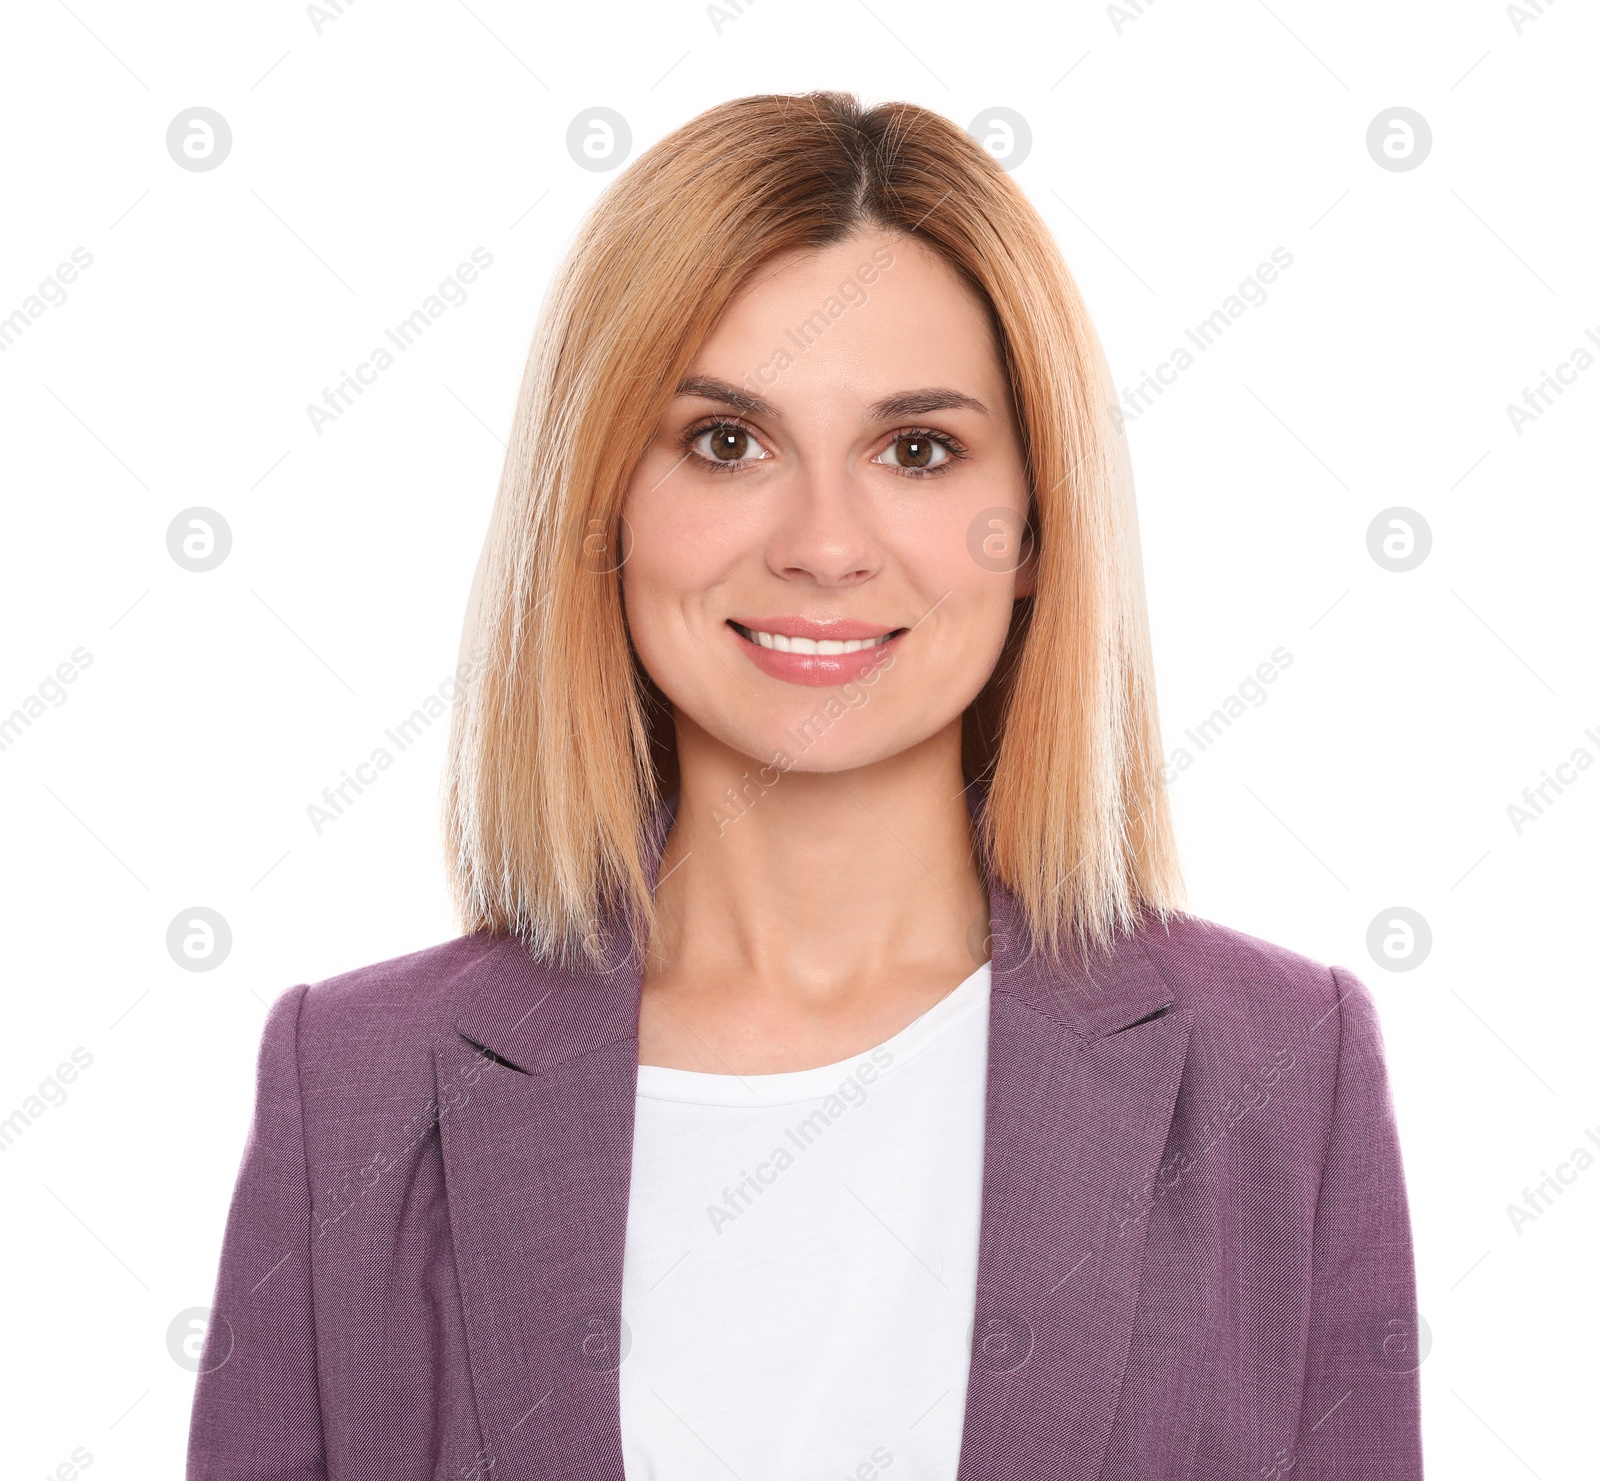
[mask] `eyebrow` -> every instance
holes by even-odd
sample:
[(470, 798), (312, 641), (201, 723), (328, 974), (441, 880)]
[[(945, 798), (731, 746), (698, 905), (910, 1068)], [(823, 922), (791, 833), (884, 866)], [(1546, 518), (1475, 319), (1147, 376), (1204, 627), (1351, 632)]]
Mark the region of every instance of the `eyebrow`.
[(775, 407), (760, 397), (711, 377), (691, 376), (680, 382), (676, 394), (680, 396), (690, 396), (712, 401), (751, 415), (782, 419)]
[[(931, 387), (895, 393), (866, 407), (862, 417), (865, 422), (890, 421), (940, 410), (962, 408), (988, 415), (988, 409), (979, 399), (949, 388)], [(680, 382), (676, 394), (709, 400), (749, 415), (782, 420), (781, 414), (769, 401), (713, 377), (691, 376)]]
[(890, 421), (940, 410), (965, 408), (987, 416), (988, 408), (978, 399), (948, 388), (937, 387), (897, 393), (875, 403), (865, 411), (864, 421)]

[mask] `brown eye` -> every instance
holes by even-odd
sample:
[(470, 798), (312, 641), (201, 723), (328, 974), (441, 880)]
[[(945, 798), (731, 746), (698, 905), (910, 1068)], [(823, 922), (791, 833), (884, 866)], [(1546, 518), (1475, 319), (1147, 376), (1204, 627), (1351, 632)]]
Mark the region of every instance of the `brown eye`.
[(935, 438), (920, 432), (905, 432), (897, 436), (874, 461), (909, 470), (933, 470), (948, 462), (952, 456), (951, 449)]
[(713, 455), (722, 461), (737, 461), (746, 455), (750, 439), (748, 435), (741, 427), (725, 427), (713, 430), (710, 436), (710, 447)]
[(689, 443), (690, 449), (706, 461), (719, 465), (732, 465), (742, 462), (763, 460), (770, 455), (747, 429), (737, 424), (723, 423), (706, 429), (694, 435)]

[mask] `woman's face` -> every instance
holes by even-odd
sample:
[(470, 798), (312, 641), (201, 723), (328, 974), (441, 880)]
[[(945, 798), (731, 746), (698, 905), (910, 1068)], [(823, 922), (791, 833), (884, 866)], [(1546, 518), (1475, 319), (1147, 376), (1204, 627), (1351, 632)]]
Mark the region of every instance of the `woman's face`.
[(1029, 594), (1029, 566), (1018, 566), (1029, 493), (1020, 435), (986, 309), (945, 260), (912, 239), (871, 232), (813, 253), (780, 258), (726, 309), (663, 416), (625, 496), (623, 594), (631, 638), (647, 671), (675, 708), (677, 720), (764, 764), (826, 772), (866, 765), (913, 747), (957, 721), (995, 669), (1017, 597)]

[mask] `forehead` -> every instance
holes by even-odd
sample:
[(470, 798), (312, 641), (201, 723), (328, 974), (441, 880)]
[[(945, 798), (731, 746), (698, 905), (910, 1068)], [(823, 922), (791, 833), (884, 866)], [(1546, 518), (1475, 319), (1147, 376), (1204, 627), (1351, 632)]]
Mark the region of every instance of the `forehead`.
[(726, 309), (694, 361), (693, 371), (751, 390), (784, 411), (819, 396), (868, 400), (902, 388), (931, 385), (953, 386), (987, 401), (998, 396), (1004, 377), (987, 307), (979, 295), (941, 255), (912, 238), (873, 232), (861, 234), (818, 250), (785, 255), (766, 265)]

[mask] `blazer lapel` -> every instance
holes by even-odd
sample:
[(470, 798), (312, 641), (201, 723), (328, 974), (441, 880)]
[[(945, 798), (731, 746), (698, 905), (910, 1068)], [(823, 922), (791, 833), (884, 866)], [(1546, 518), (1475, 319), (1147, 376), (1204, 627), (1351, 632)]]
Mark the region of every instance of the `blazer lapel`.
[[(628, 931), (613, 917), (599, 933), (606, 970), (566, 969), (538, 962), (516, 938), (500, 937), (479, 960), (451, 1035), (435, 1046), (435, 1066), (449, 1223), (462, 1299), (471, 1381), (491, 1474), (504, 1478), (559, 1476), (592, 1481), (624, 1481), (618, 1370), (629, 1345), (620, 1310), (634, 1122), (641, 971)], [(652, 887), (676, 808), (676, 796), (657, 809), (646, 838)]]
[(1170, 1010), (1174, 998), (1139, 941), (1149, 925), (1122, 937), (1110, 955), (1092, 966), (1052, 975), (1024, 957), (1020, 907), (1004, 889), (991, 887), (992, 981), (983, 1196), (972, 1356), (957, 1481), (1093, 1481), (1101, 1472), (1122, 1386), (1138, 1297), (1148, 1211), (1184, 1065), (1193, 1014)]
[(463, 1305), (471, 1379), (491, 1475), (507, 1477), (563, 1476), (596, 1481), (623, 1481), (618, 1373), (628, 1339), (620, 1327), (620, 1296), (631, 1157), (637, 1054), (638, 969), (631, 961), (603, 974), (541, 967), (517, 941), (506, 937), (481, 959), (482, 990), (456, 1022), (457, 1035), (436, 1045), (435, 1066), (450, 1229)]

